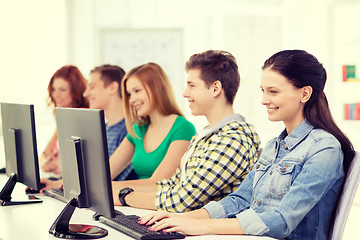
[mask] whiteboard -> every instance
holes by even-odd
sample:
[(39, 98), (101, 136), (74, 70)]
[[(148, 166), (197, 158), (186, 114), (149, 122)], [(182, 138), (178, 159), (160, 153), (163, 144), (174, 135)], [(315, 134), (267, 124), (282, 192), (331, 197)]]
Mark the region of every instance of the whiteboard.
[(184, 66), (185, 64), (183, 60), (183, 29), (100, 29), (100, 61), (104, 64), (114, 64), (123, 68), (126, 72), (135, 67), (150, 62), (154, 62), (160, 65), (168, 76), (173, 88), (177, 102), (181, 109), (183, 109), (183, 99), (182, 95), (184, 88)]

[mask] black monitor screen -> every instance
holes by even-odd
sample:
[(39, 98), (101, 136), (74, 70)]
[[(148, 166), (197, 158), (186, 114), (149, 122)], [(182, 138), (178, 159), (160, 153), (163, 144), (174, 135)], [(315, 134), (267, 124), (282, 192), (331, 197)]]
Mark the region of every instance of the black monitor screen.
[[(79, 238), (80, 234), (83, 238), (84, 233), (74, 229), (89, 229), (89, 226), (80, 225), (80, 227), (69, 223), (72, 213), (76, 207), (81, 208), (88, 208), (92, 210), (108, 217), (114, 217), (114, 206), (112, 196), (111, 178), (110, 173), (104, 114), (103, 110), (95, 109), (65, 108), (56, 107), (55, 112), (58, 134), (59, 149), (62, 166), (62, 173), (64, 192), (65, 198), (69, 200), (68, 204), (48, 231), (58, 237), (67, 238)], [(85, 237), (91, 238), (94, 237), (98, 238), (106, 235), (107, 231), (101, 228), (91, 226), (92, 232), (96, 234), (85, 233)], [(64, 222), (68, 227), (64, 228)]]
[(9, 177), (9, 181), (3, 189), (0, 195), (1, 195), (2, 204), (14, 205), (16, 203), (11, 201), (11, 193), (16, 182), (20, 182), (34, 189), (39, 189), (40, 187), (39, 167), (37, 149), (34, 110), (34, 106), (29, 104), (1, 103), (1, 109), (2, 123), (6, 163), (6, 173)]
[(64, 191), (65, 198), (70, 199), (79, 196), (77, 200), (79, 207), (85, 207), (108, 217), (114, 217), (114, 206), (112, 196), (111, 178), (110, 173), (104, 114), (103, 110), (95, 109), (63, 108), (56, 108), (55, 111), (58, 134), (58, 138), (61, 162), (62, 162)]

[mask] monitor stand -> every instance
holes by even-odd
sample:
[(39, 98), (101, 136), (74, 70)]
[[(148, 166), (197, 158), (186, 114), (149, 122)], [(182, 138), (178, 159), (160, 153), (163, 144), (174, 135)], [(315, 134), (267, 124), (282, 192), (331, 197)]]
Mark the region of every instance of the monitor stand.
[(77, 206), (77, 201), (74, 197), (67, 204), (63, 210), (57, 218), (49, 230), (49, 233), (53, 235), (58, 238), (71, 239), (93, 239), (100, 238), (104, 237), (108, 235), (108, 231), (105, 229), (96, 226), (79, 224), (69, 224), (71, 218), (73, 213)]
[(39, 199), (32, 195), (30, 195), (26, 196), (30, 199), (22, 201), (14, 201), (10, 200), (12, 199), (11, 195), (17, 182), (17, 175), (13, 173), (14, 174), (11, 174), (7, 182), (3, 188), (0, 193), (0, 202), (1, 206), (5, 206), (18, 205), (24, 204), (41, 203), (42, 201), (43, 200)]

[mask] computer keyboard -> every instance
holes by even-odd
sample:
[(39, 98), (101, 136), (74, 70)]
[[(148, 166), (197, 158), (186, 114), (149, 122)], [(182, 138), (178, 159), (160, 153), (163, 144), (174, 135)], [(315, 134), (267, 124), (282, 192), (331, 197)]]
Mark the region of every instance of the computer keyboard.
[(165, 239), (182, 239), (186, 237), (181, 234), (176, 232), (168, 233), (160, 231), (156, 232), (147, 229), (151, 226), (140, 225), (138, 222), (139, 216), (133, 215), (125, 215), (117, 210), (116, 213), (115, 218), (107, 218), (103, 216), (99, 216), (100, 222), (104, 223), (130, 236), (136, 239), (146, 240)]
[(64, 190), (62, 189), (49, 189), (51, 190), (47, 190), (43, 191), (43, 193), (44, 195), (52, 197), (66, 203), (68, 202), (68, 198), (67, 200), (64, 196)]

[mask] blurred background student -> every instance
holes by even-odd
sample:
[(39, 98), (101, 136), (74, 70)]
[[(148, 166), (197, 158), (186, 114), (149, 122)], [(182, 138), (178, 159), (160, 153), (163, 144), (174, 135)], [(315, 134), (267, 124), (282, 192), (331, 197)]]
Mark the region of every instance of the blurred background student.
[[(113, 153), (123, 140), (127, 133), (123, 109), (123, 99), (121, 91), (121, 82), (126, 72), (119, 66), (106, 64), (104, 65), (98, 66), (91, 70), (88, 85), (84, 93), (84, 97), (88, 99), (91, 108), (98, 109), (103, 109), (106, 120), (106, 130), (109, 159)], [(139, 178), (134, 171), (131, 162), (127, 167), (112, 179), (117, 181), (135, 179)]]
[[(69, 65), (65, 65), (56, 71), (51, 78), (48, 86), (49, 100), (48, 105), (54, 109), (58, 107), (88, 108), (89, 105), (87, 99), (83, 95), (86, 88), (86, 80), (85, 78), (76, 66)], [(58, 137), (56, 129), (53, 135), (46, 146), (40, 157), (40, 162), (41, 170), (49, 174), (50, 177), (59, 178), (61, 175), (61, 163), (59, 154), (58, 143)]]

